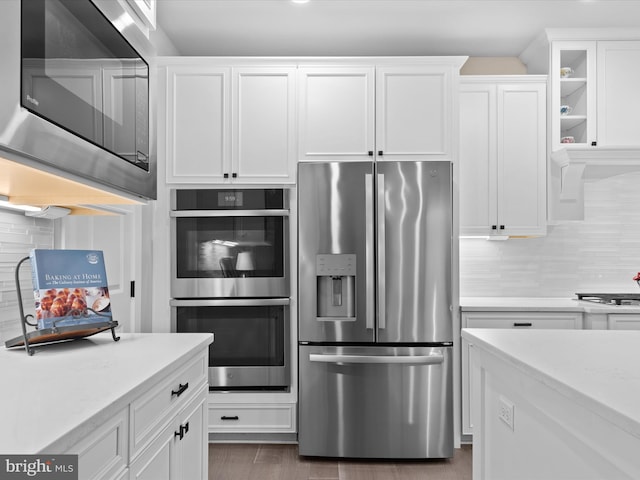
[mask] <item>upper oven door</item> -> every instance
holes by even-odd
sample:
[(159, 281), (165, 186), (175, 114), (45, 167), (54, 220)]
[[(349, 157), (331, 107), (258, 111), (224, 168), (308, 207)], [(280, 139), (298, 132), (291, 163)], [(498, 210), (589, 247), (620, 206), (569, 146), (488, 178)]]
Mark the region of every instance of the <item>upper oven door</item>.
[(289, 209), (257, 209), (253, 210), (175, 210), (171, 211), (172, 263), (171, 294), (173, 298), (281, 297), (289, 297), (289, 263), (288, 259)]

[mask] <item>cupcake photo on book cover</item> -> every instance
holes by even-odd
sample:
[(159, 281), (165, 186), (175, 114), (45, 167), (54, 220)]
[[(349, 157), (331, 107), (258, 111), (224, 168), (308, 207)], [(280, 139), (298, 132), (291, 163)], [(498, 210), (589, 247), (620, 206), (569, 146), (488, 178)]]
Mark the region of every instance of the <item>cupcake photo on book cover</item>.
[(103, 254), (101, 250), (87, 250), (33, 249), (30, 255), (38, 329), (88, 324), (113, 321)]

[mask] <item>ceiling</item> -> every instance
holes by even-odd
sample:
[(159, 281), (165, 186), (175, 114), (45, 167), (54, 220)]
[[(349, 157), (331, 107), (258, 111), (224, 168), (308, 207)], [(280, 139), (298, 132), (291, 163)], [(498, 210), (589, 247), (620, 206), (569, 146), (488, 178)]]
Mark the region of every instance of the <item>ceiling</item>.
[(305, 4), (295, 4), (287, 0), (157, 0), (157, 23), (178, 51), (162, 45), (158, 47), (158, 55), (249, 56), (362, 56), (431, 55), (518, 56), (531, 41), (545, 28), (590, 27), (640, 27), (640, 1), (636, 0), (311, 0)]

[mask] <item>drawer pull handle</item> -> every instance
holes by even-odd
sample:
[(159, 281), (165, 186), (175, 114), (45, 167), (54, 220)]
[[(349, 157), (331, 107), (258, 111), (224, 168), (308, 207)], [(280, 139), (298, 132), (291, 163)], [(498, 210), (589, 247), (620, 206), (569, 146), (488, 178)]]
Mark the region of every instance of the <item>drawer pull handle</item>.
[(173, 390), (171, 391), (171, 395), (174, 396), (174, 395), (178, 397), (182, 395), (187, 389), (189, 385), (188, 382), (184, 384), (179, 384), (179, 386), (178, 390)]
[(515, 327), (531, 327), (532, 325), (532, 323), (528, 322), (514, 322), (513, 325)]
[(189, 422), (185, 424), (180, 425), (179, 431), (174, 432), (174, 437), (179, 437), (180, 440), (184, 439), (183, 438), (189, 430)]
[(239, 416), (235, 415), (236, 416), (221, 416), (221, 420), (226, 421), (232, 420), (235, 421), (239, 420)]

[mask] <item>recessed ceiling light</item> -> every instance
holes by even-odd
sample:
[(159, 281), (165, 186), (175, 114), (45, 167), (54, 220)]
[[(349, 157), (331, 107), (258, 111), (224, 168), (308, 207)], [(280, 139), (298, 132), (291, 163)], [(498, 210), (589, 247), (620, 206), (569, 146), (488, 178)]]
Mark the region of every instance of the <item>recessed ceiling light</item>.
[(311, 0), (291, 0), (293, 4), (294, 3), (301, 4), (307, 3)]

